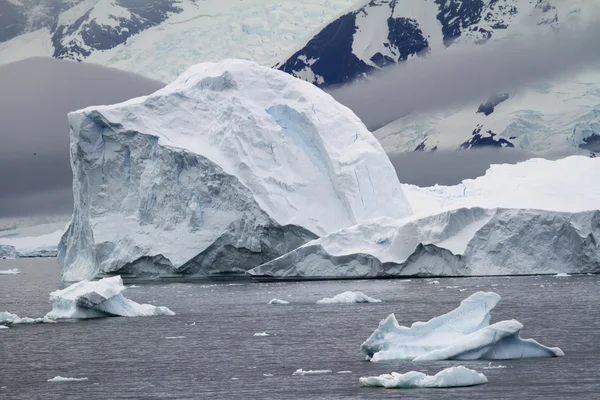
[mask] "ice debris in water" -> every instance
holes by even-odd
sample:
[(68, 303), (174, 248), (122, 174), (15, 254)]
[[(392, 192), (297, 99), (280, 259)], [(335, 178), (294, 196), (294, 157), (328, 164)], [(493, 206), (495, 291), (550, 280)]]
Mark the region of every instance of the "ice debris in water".
[(8, 270), (0, 270), (0, 275), (15, 275), (20, 273), (20, 270), (18, 269), (10, 269)]
[(351, 371), (338, 371), (337, 374), (350, 374), (353, 372)]
[(330, 370), (304, 370), (300, 368), (301, 369), (297, 369), (293, 374), (294, 375), (298, 375), (302, 376), (307, 375), (313, 375), (328, 374), (333, 372)]
[(51, 319), (46, 317), (38, 318), (26, 318), (28, 317), (21, 318), (17, 315), (5, 311), (0, 313), (0, 326), (8, 326), (20, 324), (28, 324), (51, 323), (56, 323)]
[(490, 325), (491, 311), (502, 298), (497, 294), (492, 292), (478, 292), (461, 302), (459, 307), (448, 313), (425, 322), (414, 322), (410, 328), (399, 325), (393, 313), (384, 319), (373, 333), (360, 347), (373, 362), (388, 360), (432, 361), (437, 360), (468, 360), (485, 359), (489, 360), (550, 357), (564, 356), (562, 350), (556, 347), (552, 348), (544, 346), (532, 339), (521, 339), (520, 335), (523, 325), (515, 320), (503, 321)]
[(287, 301), (274, 298), (267, 303), (270, 305), (281, 304), (281, 305), (285, 304), (289, 304), (289, 302)]
[(377, 303), (381, 302), (381, 300), (370, 297), (361, 292), (346, 291), (331, 298), (324, 298), (316, 302), (316, 304), (330, 304), (353, 303)]
[(569, 277), (572, 276), (566, 273), (556, 273), (558, 274), (554, 275), (554, 277)]
[(507, 367), (502, 365), (494, 366), (493, 367), (492, 362), (489, 362), (488, 365), (488, 366), (482, 368), (487, 370), (492, 369), (504, 369)]
[(86, 381), (89, 379), (86, 377), (79, 378), (69, 377), (55, 376), (54, 378), (48, 379), (48, 382), (69, 382), (82, 381)]
[(148, 304), (140, 304), (123, 296), (124, 286), (120, 275), (95, 281), (84, 280), (73, 284), (64, 289), (50, 293), (50, 300), (54, 309), (45, 316), (51, 318), (92, 318), (114, 316), (132, 317), (145, 316), (175, 315), (175, 313), (166, 307), (158, 307)]
[(487, 377), (483, 374), (462, 366), (446, 368), (433, 376), (427, 375), (421, 372), (411, 371), (404, 374), (397, 373), (385, 374), (378, 376), (366, 377), (362, 377), (358, 380), (362, 386), (371, 387), (381, 387), (389, 389), (414, 388), (440, 388), (463, 387), (484, 384), (488, 382)]
[(261, 333), (256, 333), (252, 336), (259, 337), (264, 337), (271, 336), (268, 333), (264, 332), (259, 332)]
[(4, 325), (0, 325), (0, 329), (7, 329), (8, 327)]

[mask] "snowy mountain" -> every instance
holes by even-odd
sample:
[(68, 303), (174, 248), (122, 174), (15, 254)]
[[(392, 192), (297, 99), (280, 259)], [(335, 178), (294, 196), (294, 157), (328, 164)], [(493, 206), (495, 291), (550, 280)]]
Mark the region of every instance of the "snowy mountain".
[(308, 0), (300, 2), (291, 0), (37, 0), (0, 0), (0, 64), (34, 56), (45, 56), (91, 62), (122, 69), (169, 83), (190, 66), (199, 62), (216, 61), (227, 58), (249, 59), (264, 65), (273, 65), (291, 48), (300, 44), (307, 34), (319, 28), (352, 4), (354, 0)]

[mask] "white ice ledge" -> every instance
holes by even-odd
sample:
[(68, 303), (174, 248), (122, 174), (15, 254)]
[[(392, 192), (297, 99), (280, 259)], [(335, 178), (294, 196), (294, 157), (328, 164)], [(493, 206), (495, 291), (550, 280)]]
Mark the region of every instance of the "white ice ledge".
[(366, 377), (362, 377), (358, 380), (362, 386), (369, 387), (382, 387), (388, 389), (428, 388), (441, 388), (464, 387), (484, 384), (488, 382), (487, 377), (483, 374), (462, 366), (446, 368), (433, 376), (427, 375), (421, 372), (412, 371), (402, 374), (393, 372), (390, 374), (385, 374), (378, 376)]
[(543, 346), (533, 339), (521, 339), (519, 334), (524, 325), (515, 320), (503, 321), (490, 325), (491, 311), (501, 299), (497, 293), (478, 292), (463, 301), (457, 309), (425, 322), (414, 322), (410, 328), (399, 325), (394, 314), (389, 315), (385, 320), (381, 321), (374, 333), (362, 344), (361, 348), (373, 362), (392, 360), (430, 361), (443, 360), (473, 360), (484, 359), (488, 360), (557, 357), (565, 355), (560, 348)]

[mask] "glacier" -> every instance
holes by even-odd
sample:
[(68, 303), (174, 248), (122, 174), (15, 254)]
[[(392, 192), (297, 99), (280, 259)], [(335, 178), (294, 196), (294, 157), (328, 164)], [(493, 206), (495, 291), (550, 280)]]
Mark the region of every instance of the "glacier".
[(477, 292), (461, 302), (459, 307), (450, 312), (425, 322), (414, 322), (410, 328), (399, 325), (394, 313), (382, 321), (374, 332), (361, 346), (361, 350), (366, 353), (372, 362), (391, 360), (431, 361), (452, 360), (488, 360), (557, 357), (565, 355), (560, 348), (543, 346), (533, 339), (521, 339), (520, 335), (523, 325), (515, 320), (503, 321), (490, 325), (491, 316), (490, 312), (497, 305), (501, 298), (498, 294), (491, 292)]
[(383, 374), (379, 376), (363, 377), (359, 379), (361, 386), (368, 387), (382, 387), (388, 389), (415, 388), (440, 388), (463, 387), (478, 385), (488, 383), (487, 377), (483, 374), (463, 366), (452, 367), (447, 368), (432, 376), (427, 375), (421, 372), (412, 371), (402, 374), (393, 372), (390, 374)]
[(248, 271), (252, 277), (299, 278), (426, 276), (520, 275), (528, 274), (600, 273), (600, 185), (594, 184), (600, 160), (579, 156), (573, 156), (557, 161), (534, 159), (514, 165), (493, 165), (484, 176), (463, 182), (455, 186), (435, 186), (426, 189), (404, 184), (404, 191), (414, 212), (413, 216), (400, 219), (378, 217), (314, 240), (282, 256)]
[(16, 225), (6, 228), (0, 230), (0, 258), (7, 258), (11, 259), (18, 258), (51, 257), (56, 257), (58, 252), (58, 244), (63, 234), (65, 229), (66, 222), (58, 222), (56, 223), (42, 223), (31, 226), (23, 226), (17, 227)]
[(125, 297), (122, 293), (125, 289), (120, 275), (95, 281), (84, 280), (73, 284), (65, 288), (50, 293), (50, 301), (53, 309), (44, 317), (55, 319), (76, 319), (95, 318), (115, 316), (129, 317), (150, 316), (172, 316), (176, 314), (166, 307), (159, 307), (148, 304), (140, 304)]
[(379, 143), (354, 114), (315, 86), (284, 73), (244, 60), (225, 60), (218, 63), (199, 64), (190, 68), (171, 84), (149, 96), (136, 98), (117, 105), (90, 107), (69, 114), (74, 201), (72, 220), (60, 242), (58, 258), (64, 281), (74, 281), (109, 274), (125, 274), (132, 277), (155, 276), (163, 274), (206, 276), (218, 274), (239, 274), (288, 252), (311, 240), (377, 216), (402, 218), (413, 214), (393, 167)]

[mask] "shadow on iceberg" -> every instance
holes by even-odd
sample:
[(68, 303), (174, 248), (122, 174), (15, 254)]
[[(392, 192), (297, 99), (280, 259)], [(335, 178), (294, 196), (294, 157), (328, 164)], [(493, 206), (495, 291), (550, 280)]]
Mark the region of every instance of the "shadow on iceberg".
[(148, 304), (140, 304), (125, 297), (122, 293), (125, 289), (120, 275), (95, 281), (89, 281), (85, 280), (71, 285), (66, 288), (50, 293), (50, 298), (53, 308), (45, 317), (55, 319), (75, 319), (94, 318), (116, 316), (129, 317), (148, 316), (175, 315), (175, 313), (166, 307), (159, 307)]
[(565, 355), (561, 349), (556, 347), (552, 348), (544, 346), (532, 339), (521, 339), (519, 334), (524, 325), (515, 320), (503, 321), (490, 325), (490, 312), (502, 298), (498, 294), (491, 292), (478, 292), (463, 301), (458, 308), (448, 313), (425, 322), (414, 322), (410, 328), (399, 325), (393, 313), (381, 322), (374, 333), (361, 345), (361, 349), (374, 362), (392, 360), (428, 361), (451, 360), (488, 360), (557, 357)]

